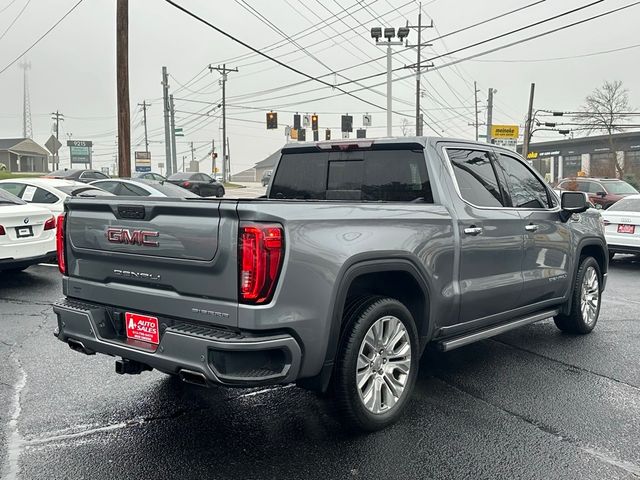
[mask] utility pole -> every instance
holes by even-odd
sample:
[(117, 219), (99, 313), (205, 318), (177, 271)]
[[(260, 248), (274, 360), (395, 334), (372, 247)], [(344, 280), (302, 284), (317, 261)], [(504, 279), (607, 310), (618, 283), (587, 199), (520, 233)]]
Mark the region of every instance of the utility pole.
[[(421, 2), (419, 5), (418, 24), (415, 26), (406, 25), (412, 29), (417, 29), (418, 40), (416, 46), (406, 45), (409, 47), (415, 47), (417, 50), (416, 75), (416, 136), (423, 136), (423, 116), (421, 112), (421, 70), (423, 67), (421, 63), (421, 50), (423, 46), (431, 46), (431, 44), (422, 44), (422, 30), (424, 29), (433, 27), (433, 21), (428, 25), (423, 26), (422, 21)], [(424, 66), (425, 69), (434, 64)]]
[(118, 119), (118, 150), (119, 154), (118, 173), (119, 177), (129, 177), (131, 174), (130, 133), (130, 112), (129, 89), (128, 58), (128, 0), (117, 0), (117, 97)]
[(525, 124), (522, 155), (526, 159), (528, 154), (532, 127), (532, 117), (533, 107), (535, 88), (535, 83), (531, 83), (528, 110), (527, 118)]
[(172, 93), (169, 97), (170, 109), (170, 119), (171, 141), (171, 149), (172, 153), (171, 155), (172, 169), (174, 173), (178, 171), (177, 160), (176, 135), (175, 137), (175, 112), (173, 96)]
[(227, 73), (232, 72), (238, 72), (238, 68), (227, 68), (225, 63), (221, 68), (218, 64), (217, 68), (209, 65), (209, 71), (217, 70), (222, 76), (221, 80), (222, 90), (222, 107), (223, 151), (222, 172), (223, 182), (227, 182), (227, 143), (225, 142), (226, 136), (226, 89)]
[(138, 106), (141, 106), (143, 110), (143, 114), (144, 134), (145, 148), (145, 152), (149, 151), (148, 146), (148, 142), (147, 121), (147, 107), (152, 105), (146, 103), (146, 99), (145, 101), (144, 99), (142, 104), (138, 104)]
[(474, 81), (474, 95), (475, 117), (475, 141), (477, 142), (479, 138), (479, 134), (478, 109), (478, 102), (477, 95), (479, 91), (477, 88), (477, 83), (478, 82)]
[(492, 88), (488, 88), (487, 112), (486, 137), (486, 142), (492, 144), (492, 138), (491, 134), (492, 126), (493, 101), (493, 95), (496, 90)]
[(214, 175), (215, 177), (216, 171), (216, 167), (215, 148), (215, 139), (212, 139), (212, 147), (211, 151), (212, 165), (212, 172)]
[(169, 85), (168, 81), (167, 66), (162, 66), (162, 75), (164, 119), (165, 143), (165, 162), (167, 173), (167, 177), (174, 173), (172, 162), (172, 153), (169, 120), (169, 114), (170, 108), (168, 94)]
[[(59, 139), (59, 123), (61, 120), (64, 121), (64, 115), (62, 114), (57, 110), (55, 113), (52, 113), (52, 120), (55, 120), (55, 135), (56, 139)], [(59, 152), (57, 147), (54, 155), (54, 159), (55, 169), (59, 169)]]
[(227, 170), (229, 177), (229, 181), (230, 179), (230, 146), (229, 139), (227, 136), (226, 141), (227, 153), (228, 157), (227, 164)]
[(191, 162), (190, 169), (191, 171), (191, 166), (195, 160), (194, 155), (194, 150), (193, 141), (191, 143), (190, 141), (191, 158)]

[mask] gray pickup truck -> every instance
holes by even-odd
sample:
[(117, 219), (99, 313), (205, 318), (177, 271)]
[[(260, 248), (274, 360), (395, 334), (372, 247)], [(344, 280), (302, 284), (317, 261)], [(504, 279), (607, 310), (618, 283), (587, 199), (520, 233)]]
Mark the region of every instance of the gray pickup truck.
[(609, 259), (599, 212), (589, 208), (585, 194), (565, 191), (560, 199), (519, 155), (496, 146), (465, 141), (422, 137), (412, 138), (304, 143), (284, 146), (265, 196), (258, 199), (70, 198), (58, 223), (58, 254), (65, 298), (53, 307), (59, 321), (55, 335), (74, 350), (87, 354), (102, 353), (117, 357), (116, 373), (133, 375), (152, 368), (201, 386), (223, 385), (241, 387), (294, 383), (302, 387), (330, 394), (347, 424), (362, 430), (379, 430), (397, 419), (405, 407), (417, 378), (420, 357), (427, 345), (445, 352), (551, 316), (560, 330), (573, 334), (588, 334), (597, 322)]

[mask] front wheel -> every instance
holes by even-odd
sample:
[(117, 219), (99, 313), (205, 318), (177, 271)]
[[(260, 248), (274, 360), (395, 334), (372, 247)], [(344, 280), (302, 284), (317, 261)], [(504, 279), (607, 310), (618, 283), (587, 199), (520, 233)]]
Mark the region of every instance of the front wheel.
[(410, 397), (417, 377), (419, 354), (418, 337), (413, 317), (407, 308), (395, 299), (378, 297), (370, 297), (345, 319), (347, 331), (342, 342), (337, 358), (332, 385), (337, 407), (348, 426), (363, 431), (376, 431), (394, 423), (401, 415)]
[(570, 300), (571, 304), (571, 311), (568, 315), (560, 314), (553, 318), (557, 327), (564, 332), (578, 334), (586, 334), (591, 332), (594, 328), (598, 320), (601, 303), (601, 294), (602, 292), (601, 281), (602, 276), (598, 262), (592, 257), (582, 257), (575, 279), (572, 295)]
[(223, 187), (218, 187), (217, 191), (216, 192), (216, 197), (221, 198), (219, 197), (223, 197), (225, 192), (224, 191)]

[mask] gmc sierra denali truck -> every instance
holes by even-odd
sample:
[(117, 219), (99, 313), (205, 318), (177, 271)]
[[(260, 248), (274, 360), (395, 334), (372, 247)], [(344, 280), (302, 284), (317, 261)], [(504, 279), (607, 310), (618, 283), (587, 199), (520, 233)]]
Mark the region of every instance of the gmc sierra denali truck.
[(445, 352), (551, 316), (560, 330), (573, 334), (588, 334), (596, 325), (607, 274), (608, 256), (599, 212), (589, 209), (584, 193), (565, 191), (560, 199), (519, 155), (500, 147), (465, 141), (419, 137), (290, 144), (284, 147), (265, 196), (258, 199), (70, 198), (57, 224), (57, 249), (65, 298), (54, 306), (58, 322), (55, 335), (74, 350), (87, 354), (102, 353), (116, 357), (116, 373), (133, 375), (152, 368), (201, 386), (221, 385), (243, 387), (296, 382), (299, 386), (331, 394), (346, 423), (361, 430), (377, 430), (396, 420), (406, 406), (417, 377), (420, 356), (428, 345)]

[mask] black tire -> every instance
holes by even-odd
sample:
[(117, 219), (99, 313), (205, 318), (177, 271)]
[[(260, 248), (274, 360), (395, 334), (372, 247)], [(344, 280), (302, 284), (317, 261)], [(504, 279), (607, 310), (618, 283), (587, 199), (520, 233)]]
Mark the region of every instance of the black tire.
[[(392, 298), (376, 297), (364, 297), (350, 304), (345, 315), (345, 330), (337, 356), (333, 374), (331, 389), (339, 415), (343, 418), (347, 427), (359, 431), (371, 432), (384, 428), (398, 420), (406, 407), (416, 381), (419, 363), (419, 353), (418, 336), (414, 320), (408, 309), (400, 302)], [(407, 336), (400, 339), (392, 345), (388, 343), (385, 348), (392, 348), (402, 342), (410, 347), (410, 358), (403, 357), (384, 357), (384, 364), (372, 362), (368, 365), (364, 363), (368, 380), (364, 384), (374, 390), (377, 380), (386, 392), (384, 398), (380, 390), (378, 405), (387, 409), (376, 414), (364, 405), (357, 383), (358, 360), (361, 348), (365, 348), (364, 341), (372, 326), (384, 317), (395, 317), (402, 325)], [(384, 404), (390, 399), (391, 390), (382, 376), (378, 380), (375, 368), (380, 367), (380, 372), (402, 359), (410, 364), (408, 375), (397, 375), (405, 381), (403, 390), (395, 399), (393, 407)], [(378, 344), (372, 354), (377, 358), (382, 356), (377, 353)]]
[(0, 270), (0, 272), (14, 274), (19, 273), (27, 269), (28, 267), (29, 266), (25, 266), (21, 267), (11, 268)]
[(216, 192), (216, 197), (219, 197), (217, 198), (223, 197), (225, 192), (223, 187), (219, 187)]
[[(602, 274), (598, 262), (592, 257), (582, 257), (577, 271), (573, 290), (570, 301), (571, 310), (569, 315), (560, 314), (553, 318), (557, 327), (564, 332), (575, 334), (586, 334), (591, 332), (596, 326), (601, 305), (602, 283)], [(595, 317), (590, 319), (588, 315), (582, 311), (582, 304), (583, 284), (585, 280), (585, 275), (590, 274), (592, 268), (595, 273), (595, 278), (597, 282), (597, 304), (594, 309), (595, 313)]]

